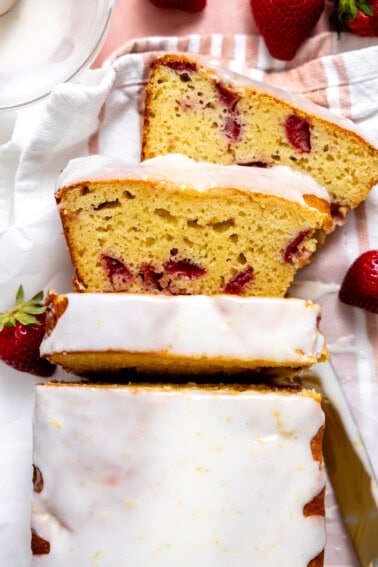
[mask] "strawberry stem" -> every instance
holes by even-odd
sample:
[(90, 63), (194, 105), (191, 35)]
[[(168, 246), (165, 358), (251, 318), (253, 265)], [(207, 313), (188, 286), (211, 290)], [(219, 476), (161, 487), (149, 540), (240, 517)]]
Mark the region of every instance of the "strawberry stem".
[(374, 12), (368, 1), (368, 0), (334, 0), (338, 20), (342, 25), (344, 22), (344, 20), (348, 20), (349, 22), (353, 22), (356, 18), (359, 11), (368, 16), (373, 16)]

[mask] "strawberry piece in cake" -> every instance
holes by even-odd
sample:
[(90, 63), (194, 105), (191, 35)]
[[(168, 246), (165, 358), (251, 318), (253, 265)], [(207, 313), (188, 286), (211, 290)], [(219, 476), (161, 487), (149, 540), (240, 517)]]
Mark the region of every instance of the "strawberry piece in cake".
[[(365, 199), (372, 188), (378, 181), (378, 148), (361, 134), (352, 122), (336, 115), (304, 98), (266, 84), (243, 77), (221, 68), (206, 66), (192, 56), (171, 53), (156, 58), (152, 63), (146, 94), (142, 148), (142, 160), (177, 152), (195, 159), (224, 164), (251, 164), (262, 162), (268, 167), (276, 165), (285, 165), (311, 175), (317, 182), (328, 190), (332, 203), (342, 204), (345, 214)], [(186, 65), (185, 81), (181, 80), (180, 72), (176, 70)], [(338, 215), (332, 228), (340, 222)], [(179, 101), (185, 101), (185, 112)]]
[(243, 166), (227, 166), (195, 161), (181, 155), (168, 155), (131, 165), (102, 156), (74, 159), (61, 175), (56, 196), (67, 242), (76, 273), (76, 289), (82, 291), (181, 294), (213, 294), (225, 293), (260, 296), (284, 296), (299, 267), (307, 263), (322, 241), (331, 224), (327, 192), (309, 177), (285, 167), (266, 168)]
[(287, 117), (285, 124), (286, 133), (288, 140), (293, 147), (300, 153), (309, 153), (311, 150), (311, 136), (309, 122), (305, 119), (294, 114)]

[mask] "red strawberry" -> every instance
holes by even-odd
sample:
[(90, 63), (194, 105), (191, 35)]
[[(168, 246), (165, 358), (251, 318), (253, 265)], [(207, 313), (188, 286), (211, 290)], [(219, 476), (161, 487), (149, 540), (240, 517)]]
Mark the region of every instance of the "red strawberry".
[(246, 286), (252, 282), (254, 277), (253, 268), (249, 266), (245, 271), (237, 273), (226, 285), (224, 289), (224, 293), (238, 295), (242, 293)]
[(200, 277), (206, 273), (206, 269), (198, 264), (188, 259), (172, 259), (165, 262), (164, 267), (165, 271), (169, 274), (175, 275), (179, 277), (184, 277), (190, 279), (194, 279)]
[(250, 0), (250, 3), (257, 28), (264, 38), (267, 47), (272, 56), (277, 59), (289, 61), (293, 58), (301, 45), (309, 36), (319, 19), (324, 9), (325, 4), (325, 0), (303, 0), (299, 1), (287, 0)]
[(24, 302), (24, 293), (21, 285), (17, 292), (15, 306), (3, 313), (0, 313), (0, 359), (9, 365), (21, 371), (28, 372), (40, 376), (49, 377), (54, 372), (55, 366), (46, 360), (41, 358), (39, 354), (39, 347), (44, 335), (45, 329), (45, 319), (47, 306), (42, 305), (43, 293), (41, 292), (35, 295), (30, 301)]
[(191, 13), (199, 12), (205, 9), (206, 5), (206, 0), (149, 0), (151, 4), (157, 7), (162, 8), (166, 8), (170, 9), (173, 8), (182, 10), (188, 12), (193, 12)]
[(356, 259), (347, 272), (342, 283), (339, 293), (339, 298), (342, 302), (365, 309), (374, 313), (378, 313), (378, 250), (372, 250), (364, 253)]
[(336, 0), (336, 13), (338, 21), (341, 27), (350, 31), (359, 36), (371, 37), (378, 36), (378, 0)]
[(311, 133), (310, 126), (307, 120), (298, 116), (294, 114), (290, 114), (287, 118), (285, 122), (285, 126), (286, 136), (290, 144), (295, 148), (301, 153), (309, 153), (311, 150)]

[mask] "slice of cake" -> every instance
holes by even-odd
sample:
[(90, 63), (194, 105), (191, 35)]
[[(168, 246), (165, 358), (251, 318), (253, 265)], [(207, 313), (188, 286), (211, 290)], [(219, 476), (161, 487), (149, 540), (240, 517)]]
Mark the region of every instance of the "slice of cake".
[(323, 335), (319, 332), (320, 307), (310, 302), (297, 299), (263, 298), (241, 298), (230, 296), (163, 296), (124, 294), (73, 293), (59, 296), (50, 291), (51, 310), (48, 317), (47, 333), (41, 345), (41, 354), (53, 362), (78, 375), (134, 368), (144, 372), (166, 373), (207, 374), (221, 372), (233, 373), (256, 368), (307, 367), (328, 357)]
[(323, 239), (331, 222), (327, 192), (309, 177), (285, 167), (262, 169), (197, 162), (182, 155), (169, 155), (130, 165), (102, 156), (92, 156), (71, 161), (59, 178), (56, 197), (68, 246), (76, 273), (75, 287), (77, 291), (96, 292), (120, 292), (213, 295), (223, 293), (260, 296), (284, 296), (299, 267), (306, 264)]
[(32, 513), (32, 567), (77, 567), (101, 565), (115, 567), (213, 567), (258, 567), (322, 567), (325, 541), (324, 494), (325, 478), (322, 463), (321, 442), (324, 422), (319, 397), (310, 391), (283, 389), (223, 387), (170, 386), (91, 386), (52, 383), (37, 386), (34, 419), (34, 487)]
[(309, 174), (328, 190), (332, 198), (332, 209), (336, 222), (342, 223), (347, 211), (357, 206), (367, 195), (378, 179), (378, 149), (362, 137), (352, 122), (338, 117), (305, 99), (266, 85), (219, 69), (214, 70), (183, 54), (168, 54), (153, 61), (146, 96), (142, 155), (143, 159), (165, 154), (179, 152), (195, 159), (225, 164), (241, 164), (258, 167), (270, 167), (277, 164), (286, 165)]

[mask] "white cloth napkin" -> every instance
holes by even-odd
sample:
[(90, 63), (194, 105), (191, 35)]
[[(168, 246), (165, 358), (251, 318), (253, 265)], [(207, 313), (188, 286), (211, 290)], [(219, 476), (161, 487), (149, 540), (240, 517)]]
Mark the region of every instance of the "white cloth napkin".
[[(216, 34), (206, 37), (195, 35), (184, 38), (148, 38), (128, 43), (101, 69), (87, 71), (78, 82), (58, 85), (44, 103), (19, 112), (11, 138), (0, 147), (0, 311), (12, 304), (19, 283), (23, 284), (27, 295), (32, 295), (41, 289), (54, 288), (63, 293), (72, 290), (70, 279), (73, 274), (54, 200), (55, 179), (69, 159), (91, 153), (101, 153), (134, 161), (139, 161), (141, 119), (143, 111), (143, 96), (149, 61), (160, 51), (187, 51), (200, 54), (206, 59), (247, 75), (284, 86), (353, 119), (366, 135), (378, 142), (378, 46), (353, 37), (353, 50), (341, 53), (335, 35), (327, 34), (310, 42), (308, 50), (301, 51), (295, 62), (285, 66), (271, 60), (258, 36), (222, 36)], [(377, 317), (339, 303), (335, 293), (348, 266), (365, 249), (378, 248), (378, 195), (375, 189), (355, 213), (350, 214), (346, 226), (336, 231), (313, 263), (302, 271), (293, 293), (307, 295), (311, 288), (324, 291), (316, 299), (323, 304), (323, 330), (333, 352), (333, 359), (377, 471), (378, 397), (378, 346), (373, 343), (378, 331)], [(1, 446), (0, 519), (0, 565), (7, 567), (23, 567), (29, 564), (29, 496), (31, 487), (31, 420), (34, 379), (0, 363), (0, 442)], [(330, 564), (347, 564), (342, 551)]]

